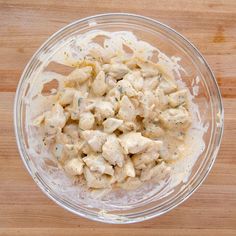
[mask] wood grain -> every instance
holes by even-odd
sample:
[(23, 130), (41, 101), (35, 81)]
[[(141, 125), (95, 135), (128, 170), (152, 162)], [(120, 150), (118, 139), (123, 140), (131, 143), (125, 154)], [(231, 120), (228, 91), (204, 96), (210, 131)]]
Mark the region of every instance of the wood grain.
[[(208, 236), (227, 235), (236, 235), (236, 147), (235, 143), (236, 137), (236, 6), (236, 0), (201, 0), (197, 1), (189, 0), (173, 1), (159, 0), (113, 1), (109, 0), (51, 1), (44, 0), (40, 1), (0, 1), (0, 136), (0, 235), (10, 236), (15, 235), (101, 235), (105, 236), (116, 235), (177, 235), (181, 236), (198, 235)], [(25, 65), (37, 48), (54, 32), (76, 19), (91, 15), (106, 12), (130, 12), (145, 15), (156, 19), (171, 26), (191, 40), (200, 50), (211, 66), (218, 80), (223, 97), (225, 112), (225, 129), (221, 148), (216, 162), (208, 178), (192, 197), (180, 206), (163, 216), (141, 223), (129, 225), (111, 225), (98, 223), (75, 216), (56, 205), (41, 192), (26, 171), (20, 158), (16, 145), (13, 127), (13, 104), (16, 87)]]

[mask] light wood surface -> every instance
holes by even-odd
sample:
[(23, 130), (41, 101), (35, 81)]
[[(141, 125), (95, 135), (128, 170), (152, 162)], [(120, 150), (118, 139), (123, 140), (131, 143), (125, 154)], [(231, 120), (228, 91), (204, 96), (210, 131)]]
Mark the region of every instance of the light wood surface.
[[(132, 236), (141, 235), (160, 235), (164, 236), (171, 235), (187, 236), (192, 235), (212, 236), (223, 235), (236, 235), (236, 98), (236, 0), (200, 0), (196, 1), (154, 0), (130, 0), (120, 1), (110, 0), (50, 1), (46, 0), (36, 1), (31, 0), (21, 1), (0, 1), (0, 235), (7, 235), (11, 236), (18, 235), (55, 235), (59, 236), (66, 235), (101, 235), (105, 236), (116, 235), (128, 235)], [(13, 125), (13, 103), (16, 87), (25, 65), (37, 48), (53, 33), (70, 22), (83, 17), (104, 12), (127, 12), (136, 13), (148, 16), (163, 22), (174, 28), (193, 42), (200, 50), (211, 66), (218, 80), (223, 97), (225, 112), (225, 129), (221, 148), (216, 162), (208, 178), (192, 197), (175, 209), (163, 216), (142, 223), (127, 225), (112, 225), (97, 223), (74, 215), (61, 208), (50, 200), (40, 191), (27, 172), (19, 156), (15, 140)]]

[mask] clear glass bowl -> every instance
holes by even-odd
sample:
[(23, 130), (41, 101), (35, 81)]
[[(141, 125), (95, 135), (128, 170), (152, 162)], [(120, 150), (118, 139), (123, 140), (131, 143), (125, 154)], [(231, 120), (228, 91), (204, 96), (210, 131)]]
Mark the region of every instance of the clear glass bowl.
[[(23, 161), (30, 174), (41, 189), (45, 194), (59, 205), (76, 214), (93, 220), (110, 223), (129, 223), (143, 221), (164, 214), (177, 206), (188, 198), (201, 184), (208, 174), (216, 158), (220, 145), (223, 129), (223, 107), (220, 92), (215, 78), (208, 64), (200, 53), (188, 40), (171, 28), (155, 20), (145, 17), (137, 15), (120, 13), (113, 13), (93, 16), (79, 20), (68, 25), (50, 37), (33, 56), (26, 67), (19, 83), (15, 99), (14, 117), (15, 131), (19, 150)], [(209, 125), (208, 129), (204, 136), (206, 147), (195, 164), (190, 177), (186, 183), (182, 183), (175, 187), (170, 195), (160, 198), (150, 198), (134, 204), (130, 207), (119, 207), (113, 211), (101, 212), (99, 208), (87, 205), (83, 203), (82, 199), (73, 200), (63, 192), (54, 189), (51, 182), (44, 178), (38, 169), (28, 151), (27, 134), (25, 127), (26, 117), (24, 99), (34, 80), (35, 72), (42, 68), (43, 64), (39, 58), (46, 57), (54, 54), (57, 49), (56, 45), (60, 44), (72, 36), (84, 33), (94, 29), (98, 29), (108, 31), (132, 31), (140, 39), (146, 41), (158, 48), (167, 55), (177, 56), (181, 58), (181, 65), (188, 74), (182, 78), (191, 90), (197, 76), (199, 79), (199, 92), (193, 101), (198, 105), (200, 113), (201, 119), (204, 123)]]

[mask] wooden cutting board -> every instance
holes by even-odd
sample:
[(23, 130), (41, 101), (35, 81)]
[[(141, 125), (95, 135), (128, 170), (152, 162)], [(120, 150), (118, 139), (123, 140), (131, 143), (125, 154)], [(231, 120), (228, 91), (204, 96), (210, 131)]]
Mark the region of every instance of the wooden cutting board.
[[(104, 236), (123, 235), (151, 235), (159, 235), (163, 236), (172, 235), (186, 236), (193, 235), (209, 236), (226, 235), (236, 235), (236, 0), (230, 0), (195, 0), (183, 1), (165, 0), (119, 1), (111, 0), (49, 1), (45, 0), (39, 1), (28, 0), (20, 1), (0, 0), (0, 235), (30, 235), (54, 235), (58, 236), (65, 235), (100, 235)], [(163, 216), (141, 223), (126, 225), (111, 225), (93, 222), (76, 216), (61, 208), (46, 197), (38, 188), (27, 172), (20, 158), (16, 145), (13, 127), (13, 103), (16, 87), (25, 65), (35, 51), (51, 34), (72, 21), (87, 16), (107, 12), (128, 12), (140, 14), (151, 17), (169, 25), (184, 35), (195, 44), (206, 58), (216, 75), (223, 97), (225, 112), (225, 129), (221, 148), (216, 162), (208, 178), (192, 197), (175, 209)]]

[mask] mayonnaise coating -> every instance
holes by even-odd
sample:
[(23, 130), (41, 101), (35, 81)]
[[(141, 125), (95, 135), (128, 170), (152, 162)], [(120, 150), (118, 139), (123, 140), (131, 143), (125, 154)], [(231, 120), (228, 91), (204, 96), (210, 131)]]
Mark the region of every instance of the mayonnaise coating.
[(74, 69), (61, 81), (52, 105), (49, 110), (35, 118), (33, 125), (42, 131), (45, 139), (50, 140), (50, 150), (69, 176), (81, 176), (88, 188), (95, 189), (110, 189), (115, 188), (134, 189), (139, 187), (144, 183), (153, 179), (160, 181), (171, 172), (171, 164), (182, 156), (179, 154), (185, 150), (185, 137), (191, 125), (192, 119), (189, 109), (189, 91), (179, 87), (173, 74), (168, 73), (163, 66), (148, 59), (148, 55), (137, 53), (130, 55), (126, 52), (121, 50), (117, 52), (105, 46), (101, 50), (95, 47), (91, 48), (83, 59), (78, 62), (66, 63)]

